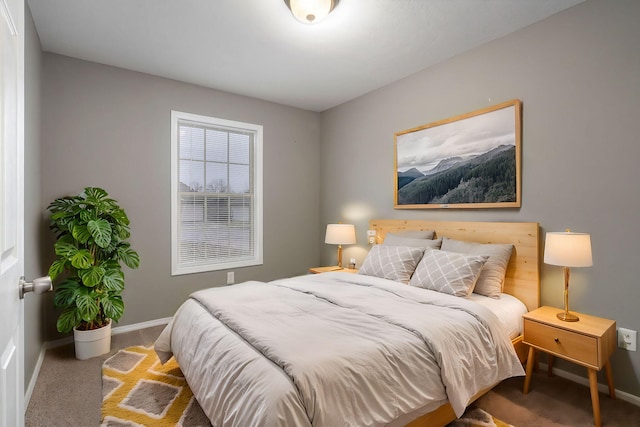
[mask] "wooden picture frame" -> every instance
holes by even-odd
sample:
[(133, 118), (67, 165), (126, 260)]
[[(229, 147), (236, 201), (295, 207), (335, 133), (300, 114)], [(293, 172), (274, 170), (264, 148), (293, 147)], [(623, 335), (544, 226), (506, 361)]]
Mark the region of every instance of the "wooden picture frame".
[(394, 209), (488, 208), (516, 208), (521, 206), (521, 101), (516, 99), (469, 113), (399, 132), (394, 134), (395, 153), (394, 166), (395, 176)]

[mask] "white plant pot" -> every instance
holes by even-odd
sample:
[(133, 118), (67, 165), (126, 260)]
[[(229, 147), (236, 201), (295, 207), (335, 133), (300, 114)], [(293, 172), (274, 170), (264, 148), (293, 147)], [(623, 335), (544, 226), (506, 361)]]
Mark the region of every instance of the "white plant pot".
[(111, 345), (111, 319), (106, 326), (99, 329), (84, 331), (78, 330), (74, 328), (74, 337), (76, 358), (80, 360), (84, 360), (104, 354), (109, 353)]

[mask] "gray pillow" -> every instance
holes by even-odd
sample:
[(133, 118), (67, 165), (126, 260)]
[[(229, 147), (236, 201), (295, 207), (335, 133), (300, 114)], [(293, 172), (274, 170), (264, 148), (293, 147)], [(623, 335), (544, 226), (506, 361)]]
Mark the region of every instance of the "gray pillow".
[[(390, 234), (394, 234), (397, 236), (419, 239), (433, 239), (435, 234), (435, 230), (401, 230), (395, 231)], [(388, 236), (390, 233), (385, 234)]]
[(436, 291), (462, 297), (466, 297), (471, 293), (483, 267), (488, 258), (487, 256), (467, 255), (454, 252), (450, 252), (439, 250), (427, 250), (410, 280), (409, 285)]
[(418, 263), (422, 257), (425, 249), (421, 248), (384, 245), (375, 245), (368, 254), (358, 272), (360, 274), (388, 279), (404, 283), (408, 283)]
[(513, 245), (509, 244), (484, 244), (473, 242), (462, 241), (443, 237), (441, 250), (462, 253), (472, 255), (483, 255), (489, 257), (484, 266), (481, 272), (473, 292), (482, 295), (494, 298), (499, 298), (503, 288), (506, 271), (513, 249)]
[(403, 246), (416, 247), (427, 248), (440, 249), (442, 239), (430, 240), (432, 239), (407, 237), (391, 233), (387, 233), (384, 240), (382, 244), (386, 245), (399, 246)]

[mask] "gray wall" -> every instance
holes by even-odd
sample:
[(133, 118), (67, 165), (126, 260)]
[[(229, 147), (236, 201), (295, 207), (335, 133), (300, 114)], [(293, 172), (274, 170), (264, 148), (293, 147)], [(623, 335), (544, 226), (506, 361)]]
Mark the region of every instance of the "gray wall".
[[(42, 169), (42, 194), (45, 206), (57, 197), (79, 193), (86, 186), (104, 187), (125, 209), (131, 221), (131, 245), (140, 253), (141, 265), (138, 270), (125, 270), (125, 313), (119, 325), (143, 322), (171, 316), (190, 293), (196, 290), (226, 284), (226, 271), (171, 277), (170, 269), (170, 111), (175, 110), (264, 125), (264, 265), (235, 269), (235, 281), (268, 280), (302, 273), (318, 263), (319, 183), (320, 114), (129, 71), (47, 53), (43, 58)], [(59, 338), (54, 325), (57, 315), (49, 306), (44, 320), (50, 323), (47, 329), (47, 339)], [(46, 265), (52, 260), (53, 234), (45, 232)]]
[[(25, 276), (27, 280), (46, 275), (46, 270), (41, 269), (41, 227), (42, 223), (41, 180), (40, 132), (41, 110), (41, 45), (32, 18), (29, 7), (25, 7), (25, 181), (24, 185), (25, 193), (25, 234), (24, 238), (25, 264)], [(28, 294), (24, 302), (25, 384), (30, 382), (42, 347), (43, 337), (42, 319), (43, 307), (47, 301), (46, 297)]]
[[(535, 221), (540, 223), (542, 232), (572, 230), (592, 233), (594, 267), (572, 270), (570, 301), (573, 310), (615, 319), (620, 327), (640, 330), (640, 287), (637, 282), (640, 275), (636, 238), (640, 233), (640, 222), (637, 218), (640, 207), (639, 173), (640, 143), (637, 129), (640, 109), (640, 2), (633, 0), (598, 1), (586, 2), (508, 36), (473, 50), (352, 101), (322, 113), (321, 221), (319, 231), (326, 223), (338, 220), (355, 223), (360, 244), (345, 248), (345, 258), (355, 256), (360, 266), (366, 252), (367, 220), (375, 218), (500, 221)], [(394, 176), (394, 133), (472, 111), (515, 98), (523, 101), (522, 209), (484, 210), (393, 210)], [(640, 397), (640, 353), (620, 350), (613, 356), (613, 368), (616, 388)], [(561, 268), (542, 265), (542, 304), (561, 307), (563, 282)], [(321, 244), (322, 262), (333, 263), (335, 249)], [(563, 368), (584, 375), (584, 371), (562, 363)]]
[[(636, 163), (640, 156), (640, 146), (635, 128), (640, 107), (640, 51), (634, 43), (640, 39), (640, 3), (632, 0), (590, 0), (544, 21), (318, 115), (309, 112), (128, 71), (45, 53), (42, 74), (42, 188), (37, 182), (38, 74), (34, 39), (29, 47), (27, 89), (27, 164), (37, 168), (27, 180), (27, 190), (41, 195), (41, 211), (57, 196), (76, 193), (88, 185), (104, 186), (126, 209), (132, 221), (132, 243), (142, 256), (141, 269), (127, 272), (126, 309), (121, 325), (168, 317), (192, 290), (225, 283), (224, 272), (170, 277), (169, 156), (169, 111), (173, 109), (265, 125), (265, 266), (236, 270), (236, 281), (275, 278), (304, 272), (311, 265), (335, 263), (335, 248), (322, 243), (325, 224), (337, 221), (354, 222), (360, 244), (345, 248), (345, 259), (356, 257), (359, 266), (369, 248), (364, 244), (368, 219), (380, 217), (539, 222), (543, 232), (570, 229), (592, 233), (594, 267), (572, 270), (571, 301), (574, 310), (616, 319), (619, 326), (640, 330), (640, 315), (635, 305), (640, 299), (639, 272), (634, 240), (640, 229), (636, 216), (640, 203)], [(393, 133), (471, 111), (514, 98), (523, 100), (523, 204), (521, 209), (473, 210), (393, 210)], [(28, 217), (26, 249), (34, 261), (27, 261), (26, 272), (34, 277), (47, 269), (52, 241), (44, 220)], [(612, 358), (616, 388), (640, 397), (640, 354), (619, 350)], [(561, 269), (543, 265), (542, 304), (562, 306)], [(50, 304), (44, 305), (45, 340), (58, 338)], [(27, 376), (37, 357), (36, 340), (27, 338)], [(44, 241), (41, 259), (30, 234), (40, 228)], [(41, 309), (35, 301), (26, 303), (26, 317)], [(40, 330), (27, 320), (27, 335)], [(38, 208), (36, 201), (27, 201), (27, 207)], [(583, 372), (563, 363), (562, 368)]]

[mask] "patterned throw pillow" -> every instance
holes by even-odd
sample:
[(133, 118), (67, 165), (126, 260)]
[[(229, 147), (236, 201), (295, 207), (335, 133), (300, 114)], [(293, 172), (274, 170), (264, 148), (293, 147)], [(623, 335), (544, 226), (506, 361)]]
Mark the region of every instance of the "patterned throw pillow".
[(424, 248), (407, 247), (387, 245), (375, 245), (371, 250), (365, 259), (358, 273), (365, 275), (383, 278), (404, 283), (408, 283), (414, 271), (424, 252)]
[(473, 291), (478, 294), (494, 298), (499, 298), (503, 288), (506, 271), (513, 249), (513, 245), (509, 244), (484, 244), (457, 240), (444, 237), (442, 243), (441, 249), (447, 251), (456, 252), (471, 255), (475, 255), (488, 256), (488, 260), (483, 268)]
[(472, 292), (473, 288), (488, 257), (484, 256), (470, 256), (457, 253), (438, 250), (427, 250), (417, 267), (408, 285), (414, 286), (449, 294), (456, 296), (467, 296)]

